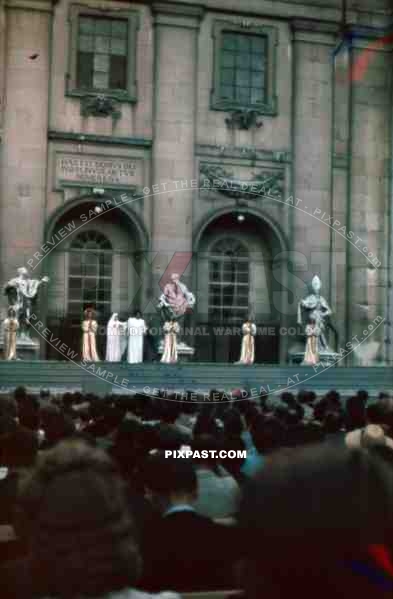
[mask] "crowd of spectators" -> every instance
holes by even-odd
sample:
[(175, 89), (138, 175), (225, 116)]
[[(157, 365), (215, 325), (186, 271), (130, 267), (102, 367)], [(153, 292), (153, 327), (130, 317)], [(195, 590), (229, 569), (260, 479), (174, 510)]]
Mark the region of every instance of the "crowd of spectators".
[[(43, 390), (38, 398), (18, 387), (11, 396), (0, 396), (0, 527), (1, 597), (76, 599), (90, 597), (175, 599), (187, 592), (237, 589), (245, 599), (286, 599), (294, 595), (334, 599), (354, 592), (358, 598), (393, 592), (393, 398), (384, 392), (372, 400), (364, 390), (345, 400), (334, 390), (319, 398), (311, 391), (245, 398), (242, 391), (232, 393), (233, 401), (220, 401), (218, 391), (211, 391), (211, 401), (174, 401), (175, 395), (100, 397), (69, 392), (58, 398)], [(167, 457), (186, 448), (193, 450), (193, 458)], [(220, 450), (243, 452), (243, 456), (219, 458)]]

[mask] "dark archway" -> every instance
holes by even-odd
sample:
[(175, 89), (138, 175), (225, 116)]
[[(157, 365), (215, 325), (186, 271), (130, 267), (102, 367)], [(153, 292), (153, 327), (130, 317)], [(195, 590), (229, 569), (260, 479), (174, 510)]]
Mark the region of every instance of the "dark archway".
[(201, 361), (234, 362), (239, 358), (241, 339), (241, 326), (249, 314), (258, 324), (258, 334), (256, 346), (256, 361), (267, 363), (283, 362), (286, 358), (286, 343), (280, 343), (280, 327), (285, 319), (282, 308), (280, 291), (286, 283), (286, 262), (282, 257), (288, 249), (288, 242), (280, 227), (271, 217), (256, 210), (245, 207), (240, 207), (233, 209), (221, 209), (211, 214), (199, 227), (194, 236), (194, 248), (195, 264), (193, 285), (197, 295), (197, 307), (194, 315), (196, 359)]
[[(105, 206), (106, 196), (98, 198), (89, 196), (68, 203), (56, 211), (47, 222), (45, 241), (57, 242), (47, 258), (50, 278), (46, 311), (47, 326), (53, 335), (79, 354), (81, 335), (81, 322), (85, 307), (90, 304), (96, 309), (99, 326), (97, 341), (100, 357), (105, 358), (106, 334), (106, 324), (112, 312), (118, 312), (121, 319), (127, 318), (132, 310), (140, 307), (149, 284), (149, 276), (143, 254), (150, 247), (146, 229), (140, 217), (123, 203), (118, 208), (105, 210), (96, 215), (95, 208), (99, 206)], [(47, 342), (44, 355), (48, 359), (63, 359), (54, 345)], [(66, 231), (66, 235), (62, 236), (61, 231)]]

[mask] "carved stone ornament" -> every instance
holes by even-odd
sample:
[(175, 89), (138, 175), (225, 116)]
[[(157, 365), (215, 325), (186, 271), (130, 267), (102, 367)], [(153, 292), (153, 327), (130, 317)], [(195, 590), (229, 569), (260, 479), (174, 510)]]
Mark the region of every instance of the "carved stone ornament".
[(227, 126), (232, 129), (237, 128), (243, 130), (248, 130), (254, 127), (259, 128), (263, 126), (263, 121), (258, 120), (262, 113), (255, 109), (245, 108), (241, 108), (232, 111), (230, 117), (227, 117), (225, 120)]
[(281, 198), (284, 191), (284, 173), (282, 170), (273, 172), (264, 171), (254, 176), (254, 179), (246, 181), (234, 178), (234, 174), (217, 165), (212, 165), (204, 163), (200, 167), (200, 187), (203, 189), (214, 189), (228, 197), (238, 199), (244, 197), (247, 199), (253, 199), (268, 196), (274, 198)]
[(81, 100), (81, 115), (85, 117), (91, 116), (96, 117), (105, 117), (112, 116), (112, 118), (117, 119), (122, 115), (118, 108), (117, 102), (113, 99), (104, 95), (86, 95)]

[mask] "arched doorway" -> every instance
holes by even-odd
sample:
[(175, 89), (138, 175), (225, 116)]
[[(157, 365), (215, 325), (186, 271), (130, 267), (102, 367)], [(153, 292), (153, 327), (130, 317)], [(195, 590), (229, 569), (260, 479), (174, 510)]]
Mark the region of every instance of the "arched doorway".
[[(66, 230), (67, 234), (48, 256), (48, 273), (50, 277), (46, 315), (47, 326), (54, 337), (58, 338), (79, 355), (81, 343), (81, 325), (84, 309), (88, 306), (94, 306), (99, 324), (97, 343), (100, 356), (104, 360), (106, 343), (106, 324), (112, 313), (117, 312), (121, 320), (127, 319), (132, 311), (140, 307), (143, 301), (148, 283), (145, 262), (142, 257), (143, 250), (147, 249), (147, 236), (138, 218), (119, 209), (105, 211), (97, 217), (85, 218), (93, 214), (98, 202), (88, 197), (84, 201), (75, 202), (69, 209), (54, 216), (47, 229), (47, 239), (60, 239), (60, 230)], [(63, 359), (54, 344), (46, 343), (46, 359)]]
[(195, 238), (196, 267), (194, 271), (194, 285), (197, 295), (197, 304), (194, 316), (196, 357), (197, 361), (220, 362), (234, 362), (239, 359), (241, 340), (241, 326), (248, 315), (254, 319), (258, 327), (256, 347), (256, 363), (277, 363), (284, 360), (286, 352), (280, 341), (280, 327), (283, 322), (283, 312), (280, 299), (286, 271), (283, 267), (282, 254), (287, 248), (285, 239), (278, 227), (268, 219), (257, 213), (240, 209), (218, 212), (202, 225)]

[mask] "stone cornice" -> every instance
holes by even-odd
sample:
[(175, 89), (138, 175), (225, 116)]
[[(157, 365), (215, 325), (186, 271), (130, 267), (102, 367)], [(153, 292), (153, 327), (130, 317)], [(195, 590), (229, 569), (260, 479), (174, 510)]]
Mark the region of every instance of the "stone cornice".
[(336, 43), (337, 35), (340, 33), (341, 27), (339, 23), (330, 21), (320, 21), (313, 19), (303, 19), (295, 18), (290, 20), (290, 24), (294, 40), (325, 45), (333, 45)]
[(202, 18), (205, 11), (204, 6), (190, 5), (173, 2), (152, 2), (151, 7), (153, 13), (172, 14), (184, 16), (197, 17)]
[(56, 1), (54, 0), (7, 0), (3, 3), (6, 9), (22, 9), (31, 11), (46, 12), (53, 12)]
[(327, 21), (321, 21), (313, 19), (301, 19), (295, 18), (290, 20), (292, 31), (299, 31), (316, 33), (337, 34), (340, 30), (340, 24), (338, 23)]
[(200, 22), (204, 16), (205, 10), (203, 6), (180, 4), (172, 2), (167, 3), (163, 2), (152, 2), (151, 6), (151, 10), (154, 17), (154, 23), (157, 25), (167, 25), (177, 27), (189, 28), (194, 29), (199, 28)]
[(82, 133), (66, 132), (50, 130), (48, 133), (48, 140), (63, 142), (71, 141), (79, 143), (104, 144), (111, 145), (122, 145), (134, 147), (139, 147), (150, 148), (152, 145), (152, 140), (148, 139), (140, 138), (118, 137), (101, 135), (88, 134)]

